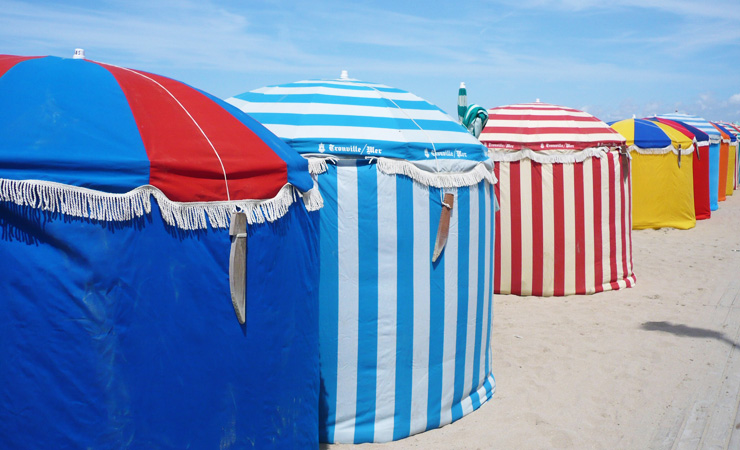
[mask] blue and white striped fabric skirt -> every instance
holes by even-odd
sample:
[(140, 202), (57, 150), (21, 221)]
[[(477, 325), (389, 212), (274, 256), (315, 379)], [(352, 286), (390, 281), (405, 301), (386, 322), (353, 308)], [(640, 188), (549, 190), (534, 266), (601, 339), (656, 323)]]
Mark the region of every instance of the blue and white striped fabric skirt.
[[(498, 207), (492, 185), (484, 181), (469, 187), (442, 189), (424, 186), (404, 176), (387, 175), (379, 171), (374, 164), (355, 160), (351, 163), (328, 164), (328, 171), (317, 177), (325, 205), (320, 211), (320, 309), (319, 314), (321, 379), (320, 412), (320, 440), (324, 442), (353, 443), (391, 441), (448, 424), (475, 410), (494, 394), (495, 382), (491, 368), (491, 342), (494, 215)], [(431, 262), (442, 206), (442, 198), (447, 191), (455, 195), (446, 248), (435, 264)]]

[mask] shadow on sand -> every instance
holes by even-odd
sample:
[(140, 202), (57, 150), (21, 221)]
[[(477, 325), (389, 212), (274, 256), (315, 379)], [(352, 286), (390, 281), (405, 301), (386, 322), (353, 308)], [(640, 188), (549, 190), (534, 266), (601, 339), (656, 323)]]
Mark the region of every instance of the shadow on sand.
[(718, 340), (724, 342), (735, 348), (738, 344), (730, 339), (723, 333), (713, 330), (693, 327), (681, 324), (673, 324), (669, 322), (662, 321), (660, 322), (646, 322), (641, 325), (641, 328), (648, 331), (657, 331), (669, 333), (679, 336), (694, 338), (709, 338)]

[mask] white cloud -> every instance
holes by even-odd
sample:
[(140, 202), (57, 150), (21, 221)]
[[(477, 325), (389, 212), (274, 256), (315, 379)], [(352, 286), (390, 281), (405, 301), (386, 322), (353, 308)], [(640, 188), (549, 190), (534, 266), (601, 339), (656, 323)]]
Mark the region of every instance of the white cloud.
[[(608, 2), (601, 0), (505, 0), (509, 6), (518, 8), (559, 10), (564, 11), (609, 11), (624, 10), (636, 8), (652, 9), (666, 14), (683, 16), (690, 19), (704, 19), (709, 18), (722, 19), (730, 21), (740, 19), (740, 10), (738, 10), (736, 0), (713, 0), (709, 2), (697, 2), (693, 0), (622, 0), (618, 2)], [(492, 3), (497, 3), (501, 0), (497, 0)]]
[(740, 104), (740, 93), (732, 95), (729, 99), (729, 103), (734, 104)]
[(110, 9), (86, 9), (59, 4), (47, 5), (15, 1), (10, 1), (0, 12), (0, 41), (14, 43), (16, 53), (35, 54), (55, 54), (59, 56), (71, 56), (74, 47), (85, 47), (88, 58), (108, 62), (137, 66), (172, 67), (226, 68), (247, 67), (259, 69), (265, 65), (279, 65), (288, 58), (293, 64), (318, 59), (296, 50), (289, 41), (282, 40), (271, 34), (253, 30), (249, 18), (208, 4), (183, 4), (173, 8), (158, 3), (151, 6), (117, 7)]
[[(633, 99), (628, 99), (620, 103), (617, 108), (605, 110), (602, 119), (607, 121), (618, 120), (619, 116), (626, 118), (635, 113), (638, 118), (671, 112), (675, 112), (700, 116), (711, 121), (736, 121), (739, 113), (737, 106), (731, 105), (731, 101), (717, 101), (715, 94), (711, 92), (704, 92), (687, 101), (681, 102), (668, 103), (659, 101), (637, 102)], [(738, 97), (740, 103), (740, 93), (732, 97)]]

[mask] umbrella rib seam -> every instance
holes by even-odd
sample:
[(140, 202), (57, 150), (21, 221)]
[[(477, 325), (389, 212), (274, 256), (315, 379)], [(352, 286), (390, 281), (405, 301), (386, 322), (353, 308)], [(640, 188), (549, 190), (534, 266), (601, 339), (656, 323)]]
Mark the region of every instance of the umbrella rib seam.
[(368, 86), (372, 89), (381, 97), (379, 98), (385, 99), (389, 101), (409, 119), (414, 123), (425, 136), (431, 145), (434, 157), (437, 162), (436, 147), (434, 143), (425, 130), (402, 108), (392, 99), (383, 95), (382, 92), (375, 88), (376, 87)]
[(188, 116), (198, 129), (211, 147), (219, 162), (224, 178), (227, 200), (231, 201), (229, 191), (227, 175), (223, 162), (217, 150), (205, 132), (186, 107), (180, 102), (178, 98), (159, 82), (139, 72), (127, 68), (109, 64), (105, 64), (130, 72), (153, 82), (167, 93), (182, 109)]

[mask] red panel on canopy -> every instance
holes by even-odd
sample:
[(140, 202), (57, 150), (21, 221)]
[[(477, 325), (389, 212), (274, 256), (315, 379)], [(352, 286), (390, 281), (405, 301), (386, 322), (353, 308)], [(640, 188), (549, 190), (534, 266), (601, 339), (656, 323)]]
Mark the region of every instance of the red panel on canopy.
[[(224, 200), (227, 196), (224, 172), (228, 173), (229, 194), (231, 198), (246, 198), (263, 199), (273, 197), (287, 182), (287, 166), (264, 142), (226, 110), (198, 91), (182, 83), (165, 77), (104, 64), (100, 64), (113, 74), (127, 98), (139, 128), (151, 165), (151, 184), (156, 185), (171, 199), (177, 201), (211, 201)], [(233, 147), (242, 147), (250, 151), (234, 151)], [(202, 150), (212, 146), (212, 151)], [(275, 176), (282, 170), (283, 176)], [(199, 180), (197, 186), (192, 180)]]

